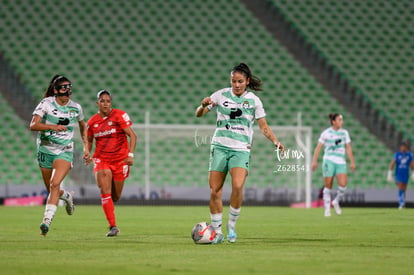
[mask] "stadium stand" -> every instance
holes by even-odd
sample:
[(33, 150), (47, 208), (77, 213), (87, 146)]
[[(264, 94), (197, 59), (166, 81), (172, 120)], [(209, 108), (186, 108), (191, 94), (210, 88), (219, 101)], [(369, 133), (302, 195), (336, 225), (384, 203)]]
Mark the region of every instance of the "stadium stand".
[(370, 0), (364, 1), (352, 0), (348, 1), (304, 0), (271, 0), (294, 25), (303, 33), (307, 40), (323, 52), (329, 63), (335, 66), (343, 73), (352, 84), (359, 88), (373, 101), (375, 106), (392, 118), (397, 128), (414, 136), (414, 129), (412, 121), (406, 117), (414, 103), (414, 99), (411, 95), (414, 82), (413, 74), (414, 68), (414, 58), (412, 53), (414, 48), (412, 17), (414, 6), (411, 0), (392, 1), (384, 0)]
[(2, 127), (0, 127), (0, 141), (1, 145), (0, 156), (2, 160), (1, 171), (0, 170), (1, 180), (0, 184), (19, 184), (23, 183), (32, 184), (42, 184), (42, 181), (40, 173), (36, 163), (36, 143), (35, 138), (28, 129), (28, 125), (20, 119), (15, 113), (13, 109), (9, 106), (0, 93), (0, 107), (1, 111), (0, 120)]
[[(96, 112), (95, 97), (98, 90), (106, 88), (114, 93), (114, 108), (126, 109), (135, 123), (144, 123), (144, 111), (150, 110), (152, 123), (215, 124), (214, 114), (198, 120), (194, 116), (194, 110), (202, 98), (221, 88), (229, 86), (229, 70), (240, 62), (247, 62), (264, 83), (264, 90), (260, 95), (267, 111), (267, 120), (270, 125), (291, 125), (296, 123), (296, 112), (303, 112), (303, 124), (313, 127), (313, 145), (315, 145), (321, 131), (328, 126), (327, 113), (339, 112), (344, 114), (346, 128), (350, 131), (359, 172), (350, 175), (350, 183), (361, 188), (382, 188), (387, 184), (384, 179), (391, 153), (327, 92), (266, 30), (239, 1), (207, 1), (203, 0), (187, 1), (126, 1), (106, 2), (104, 6), (101, 1), (75, 1), (71, 3), (57, 5), (55, 0), (47, 0), (47, 4), (25, 0), (15, 1), (2, 1), (0, 13), (0, 25), (5, 27), (0, 29), (0, 49), (26, 84), (39, 99), (49, 80), (55, 73), (63, 73), (72, 80), (74, 88), (73, 98), (83, 105), (87, 118)], [(153, 162), (151, 183), (161, 187), (166, 184), (190, 186), (207, 182), (208, 149), (201, 155), (191, 142), (177, 141), (175, 148), (165, 148), (161, 142), (150, 151)], [(274, 156), (257, 156), (252, 167), (252, 174), (261, 175), (255, 184), (261, 186), (283, 186), (272, 173), (260, 170), (260, 162), (273, 161)], [(193, 162), (194, 154), (199, 154), (203, 161), (198, 170), (187, 171), (185, 167), (177, 167), (173, 157), (179, 156)], [(127, 184), (142, 184), (143, 171), (139, 161)], [(319, 170), (313, 176), (313, 182), (318, 185), (322, 182)], [(143, 153), (143, 145), (139, 144), (137, 151)], [(27, 127), (23, 124), (25, 135), (29, 136)], [(18, 157), (30, 158), (25, 153)], [(29, 149), (31, 155), (35, 151), (34, 147)]]

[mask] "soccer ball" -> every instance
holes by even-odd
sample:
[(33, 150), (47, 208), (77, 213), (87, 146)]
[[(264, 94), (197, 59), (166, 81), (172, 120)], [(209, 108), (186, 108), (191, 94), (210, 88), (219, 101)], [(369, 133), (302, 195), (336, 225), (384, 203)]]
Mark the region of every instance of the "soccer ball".
[(191, 235), (193, 240), (196, 244), (211, 244), (214, 239), (216, 235), (216, 233), (213, 227), (209, 223), (205, 222), (199, 222), (193, 227)]

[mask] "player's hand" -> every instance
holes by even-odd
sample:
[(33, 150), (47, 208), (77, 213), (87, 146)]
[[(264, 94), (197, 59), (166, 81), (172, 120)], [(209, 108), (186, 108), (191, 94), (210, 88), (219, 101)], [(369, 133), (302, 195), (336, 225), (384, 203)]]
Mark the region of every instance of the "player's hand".
[(414, 170), (411, 174), (411, 180), (413, 180), (414, 182)]
[(390, 169), (387, 174), (387, 181), (391, 183), (395, 182), (394, 181), (393, 174), (392, 176), (392, 172)]
[(317, 167), (317, 162), (312, 162), (311, 167), (312, 171), (315, 171)]
[(67, 127), (63, 125), (53, 125), (52, 129), (50, 129), (56, 132), (67, 131)]
[(281, 152), (281, 156), (284, 156), (285, 150), (285, 148), (283, 144), (282, 144), (278, 141), (279, 142), (275, 142), (274, 144), (276, 148), (276, 150)]
[(129, 166), (132, 166), (134, 163), (134, 158), (132, 157), (127, 157), (124, 162)]
[(89, 152), (85, 152), (83, 157), (85, 166), (87, 166), (92, 162), (92, 158), (90, 157)]
[(210, 97), (208, 97), (204, 98), (201, 102), (201, 105), (204, 107), (206, 107), (211, 104), (215, 104), (214, 103), (211, 99)]
[(351, 163), (350, 167), (353, 172), (356, 170), (356, 166), (355, 163)]

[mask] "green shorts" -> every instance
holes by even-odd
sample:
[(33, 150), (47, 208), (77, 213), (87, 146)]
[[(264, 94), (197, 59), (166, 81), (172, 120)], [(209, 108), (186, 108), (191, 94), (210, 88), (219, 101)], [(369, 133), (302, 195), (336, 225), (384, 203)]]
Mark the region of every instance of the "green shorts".
[(338, 174), (340, 174), (345, 173), (346, 175), (347, 169), (346, 164), (338, 164), (333, 162), (329, 160), (323, 160), (323, 164), (322, 166), (323, 172), (323, 176), (326, 177), (332, 177)]
[(217, 146), (212, 145), (211, 148), (210, 154), (209, 171), (218, 171), (226, 173), (231, 169), (236, 167), (240, 167), (245, 169), (249, 172), (250, 152), (244, 151), (237, 151)]
[(53, 167), (53, 162), (57, 159), (62, 159), (71, 163), (71, 167), (73, 164), (72, 165), (73, 157), (73, 152), (64, 152), (58, 155), (49, 154), (42, 152), (38, 151), (37, 158), (38, 162), (40, 167), (50, 169), (54, 168)]

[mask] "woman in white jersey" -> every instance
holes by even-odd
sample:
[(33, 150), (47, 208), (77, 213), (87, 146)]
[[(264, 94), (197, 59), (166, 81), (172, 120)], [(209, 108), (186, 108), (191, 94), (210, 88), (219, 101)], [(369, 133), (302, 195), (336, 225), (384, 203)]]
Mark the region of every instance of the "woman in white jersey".
[(355, 169), (355, 163), (351, 145), (351, 140), (347, 130), (343, 129), (343, 119), (342, 115), (336, 113), (334, 114), (329, 114), (330, 122), (332, 126), (324, 130), (321, 135), (314, 151), (312, 166), (312, 170), (315, 171), (317, 164), (320, 151), (323, 146), (325, 146), (325, 150), (324, 154), (322, 167), (323, 171), (324, 181), (323, 198), (325, 210), (325, 217), (330, 217), (331, 213), (330, 211), (331, 203), (331, 191), (334, 177), (336, 177), (338, 184), (338, 191), (336, 196), (332, 203), (334, 207), (336, 214), (340, 215), (342, 211), (339, 204), (341, 197), (345, 194), (347, 182), (346, 165), (346, 160), (345, 153), (347, 154), (350, 161), (350, 167), (353, 172)]
[(61, 183), (72, 167), (73, 155), (73, 144), (74, 126), (78, 123), (84, 147), (84, 155), (90, 155), (87, 150), (86, 127), (82, 107), (77, 103), (71, 100), (72, 88), (71, 82), (66, 77), (59, 75), (55, 75), (50, 83), (48, 88), (45, 92), (43, 99), (34, 110), (32, 119), (30, 123), (30, 129), (33, 131), (39, 131), (37, 140), (38, 146), (38, 162), (46, 188), (49, 193), (46, 205), (43, 219), (40, 225), (41, 234), (45, 236), (48, 233), (51, 223), (56, 212), (59, 199), (65, 200), (66, 205), (66, 210), (68, 215), (72, 215), (74, 211), (73, 194), (60, 188)]
[(243, 198), (243, 186), (249, 170), (250, 152), (253, 134), (253, 124), (256, 119), (262, 133), (278, 148), (283, 151), (284, 147), (278, 140), (268, 125), (265, 118), (265, 112), (261, 100), (252, 92), (247, 90), (247, 88), (260, 92), (261, 81), (252, 74), (248, 66), (244, 63), (240, 63), (231, 70), (230, 78), (231, 88), (225, 88), (215, 92), (209, 97), (204, 98), (195, 113), (196, 117), (200, 117), (206, 114), (214, 108), (217, 112), (217, 127), (212, 140), (209, 170), (209, 183), (211, 192), (210, 197), (210, 212), (212, 225), (217, 233), (213, 243), (221, 243), (225, 240), (221, 230), (223, 209), (222, 198), (222, 189), (227, 173), (230, 173), (232, 180), (232, 190), (230, 200), (230, 207), (229, 220), (227, 224), (227, 240), (230, 242), (235, 242), (237, 237), (235, 229), (236, 223), (239, 216)]

